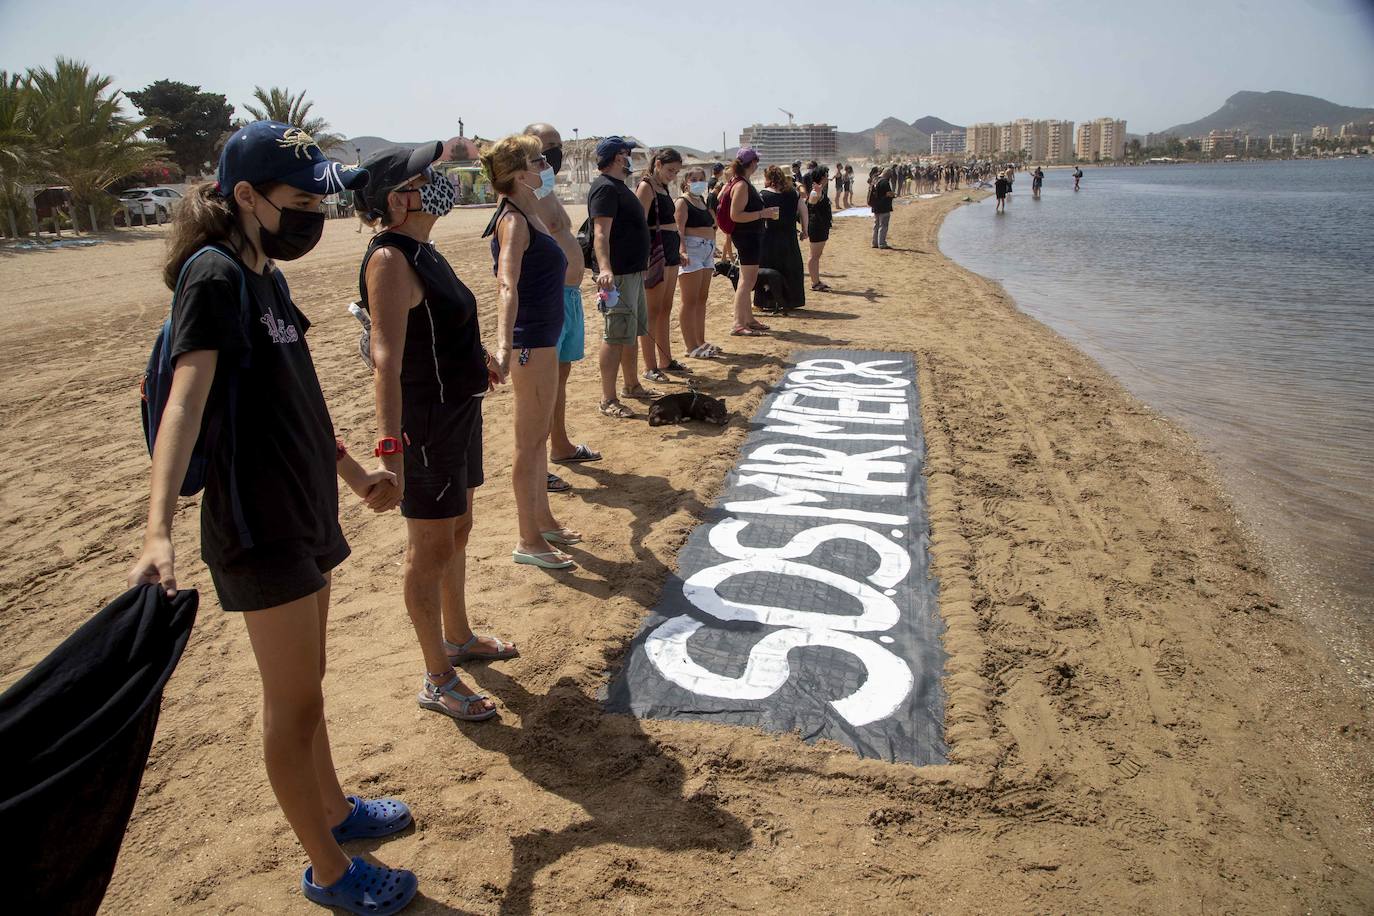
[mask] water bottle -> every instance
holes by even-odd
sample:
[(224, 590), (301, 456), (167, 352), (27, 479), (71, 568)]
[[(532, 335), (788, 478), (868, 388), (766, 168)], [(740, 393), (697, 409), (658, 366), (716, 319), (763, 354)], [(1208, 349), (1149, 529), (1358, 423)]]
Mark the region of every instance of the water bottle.
[(614, 287), (608, 290), (602, 289), (598, 291), (598, 309), (604, 313), (615, 307), (618, 303), (619, 297), (619, 291)]

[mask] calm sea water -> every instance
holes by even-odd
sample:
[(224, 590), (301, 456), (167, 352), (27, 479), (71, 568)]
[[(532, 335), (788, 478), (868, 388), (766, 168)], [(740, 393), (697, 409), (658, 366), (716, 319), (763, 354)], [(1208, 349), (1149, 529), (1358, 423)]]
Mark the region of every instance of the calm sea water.
[[(1374, 269), (1374, 159), (1256, 164), (1089, 169), (1077, 194), (1067, 171), (1048, 171), (1041, 200), (1031, 199), (1029, 176), (1019, 176), (1006, 214), (995, 214), (992, 200), (956, 210), (943, 225), (939, 243), (946, 254), (977, 273), (1001, 282), (1023, 310), (1057, 330), (1093, 356), (1138, 396), (1186, 425), (1220, 468), (1242, 514), (1277, 562), (1281, 577), (1302, 603), (1344, 609), (1362, 625), (1365, 648), (1374, 618)], [(1368, 653), (1353, 671), (1368, 678)]]

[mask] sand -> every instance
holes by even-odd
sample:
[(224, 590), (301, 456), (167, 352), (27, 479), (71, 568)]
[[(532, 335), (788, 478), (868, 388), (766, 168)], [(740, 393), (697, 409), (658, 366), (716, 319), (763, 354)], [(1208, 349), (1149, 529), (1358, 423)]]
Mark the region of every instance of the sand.
[[(955, 267), (936, 250), (937, 223), (963, 193), (898, 207), (887, 253), (869, 249), (867, 219), (837, 222), (825, 266), (833, 287), (766, 341), (728, 339), (728, 283), (714, 283), (709, 329), (730, 355), (701, 369), (705, 388), (748, 418), (795, 348), (835, 345), (915, 351), (928, 438), (934, 563), (947, 624), (950, 766), (921, 768), (858, 760), (847, 750), (749, 730), (603, 716), (595, 700), (737, 454), (745, 426), (662, 428), (598, 417), (595, 364), (578, 364), (569, 400), (574, 438), (606, 452), (606, 461), (567, 470), (577, 492), (557, 500), (562, 517), (588, 534), (575, 573), (549, 573), (511, 565), (510, 392), (493, 394), (486, 404), (487, 485), (478, 492), (468, 600), (481, 629), (520, 642), (524, 658), (471, 672), (502, 708), (500, 721), (460, 726), (414, 706), (422, 665), (400, 598), (401, 518), (371, 515), (346, 491), (341, 516), (355, 554), (336, 574), (326, 694), (338, 769), (350, 790), (403, 796), (418, 815), (414, 831), (361, 848), (421, 876), (415, 913), (576, 912), (1368, 912), (1374, 905), (1370, 712), (1277, 595), (1194, 444), (1058, 336), (1018, 312), (1000, 287)], [(3, 440), (0, 444), (0, 687), (11, 682), (120, 590), (142, 534), (148, 464), (137, 420), (135, 385), (168, 297), (157, 278), (162, 235), (135, 229), (92, 249), (0, 254)], [(258, 680), (243, 626), (207, 592), (188, 653), (168, 688), (153, 755), (104, 911), (314, 913), (297, 889), (305, 858), (274, 805), (261, 763)], [(358, 452), (373, 439), (371, 380), (355, 353), (357, 324), (346, 312), (365, 238), (337, 220), (314, 255), (285, 269), (298, 301), (315, 322), (310, 341), (337, 428)], [(494, 329), (494, 285), (479, 210), (445, 218), (435, 238), (479, 297), (488, 338)], [(182, 584), (210, 588), (198, 556), (195, 500), (178, 512), (176, 535)]]

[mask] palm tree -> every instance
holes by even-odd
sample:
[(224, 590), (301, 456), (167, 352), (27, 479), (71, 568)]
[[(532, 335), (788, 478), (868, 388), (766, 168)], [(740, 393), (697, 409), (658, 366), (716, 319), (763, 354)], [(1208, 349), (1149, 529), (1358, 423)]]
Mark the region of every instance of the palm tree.
[(244, 108), (257, 120), (274, 120), (297, 127), (314, 138), (323, 152), (343, 145), (344, 137), (331, 132), (330, 124), (322, 118), (309, 116), (314, 103), (307, 100), (305, 91), (293, 95), (289, 89), (273, 87), (266, 91), (261, 87), (255, 87), (254, 97), (260, 106), (245, 104)]
[(88, 205), (95, 205), (98, 211), (109, 212), (113, 203), (105, 192), (110, 185), (151, 165), (167, 152), (161, 144), (143, 138), (140, 133), (151, 123), (144, 119), (133, 119), (123, 115), (119, 90), (108, 94), (113, 78), (92, 72), (84, 63), (58, 57), (53, 71), (42, 68), (27, 71), (26, 128), (33, 134), (39, 147), (47, 151), (42, 174), (69, 187), (78, 213), (84, 213)]
[[(47, 164), (45, 153), (28, 126), (28, 84), (21, 74), (0, 71), (0, 211), (12, 214), (18, 228), (26, 233), (29, 229), (29, 210), (24, 192), (24, 185), (33, 183), (46, 168)], [(9, 227), (7, 219), (0, 227), (8, 232)]]

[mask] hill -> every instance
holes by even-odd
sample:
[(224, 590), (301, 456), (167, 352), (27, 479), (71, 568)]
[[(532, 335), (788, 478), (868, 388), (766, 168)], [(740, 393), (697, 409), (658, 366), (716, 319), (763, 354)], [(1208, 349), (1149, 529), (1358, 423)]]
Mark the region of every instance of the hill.
[(872, 128), (857, 132), (837, 131), (836, 138), (839, 155), (843, 158), (862, 158), (870, 155), (875, 148), (875, 134), (879, 132), (886, 133), (890, 140), (890, 149), (895, 152), (928, 153), (930, 148), (930, 134), (894, 117), (887, 117)]
[(1342, 106), (1317, 97), (1278, 91), (1263, 92), (1241, 91), (1230, 97), (1220, 109), (1196, 121), (1177, 125), (1161, 132), (1181, 137), (1204, 136), (1212, 130), (1238, 129), (1253, 135), (1309, 133), (1314, 125), (1326, 125), (1334, 129), (1351, 121), (1366, 123), (1374, 119), (1374, 109)]
[(927, 115), (912, 122), (911, 126), (916, 129), (929, 135), (938, 132), (945, 132), (958, 129), (962, 129), (961, 126), (952, 124), (937, 117)]

